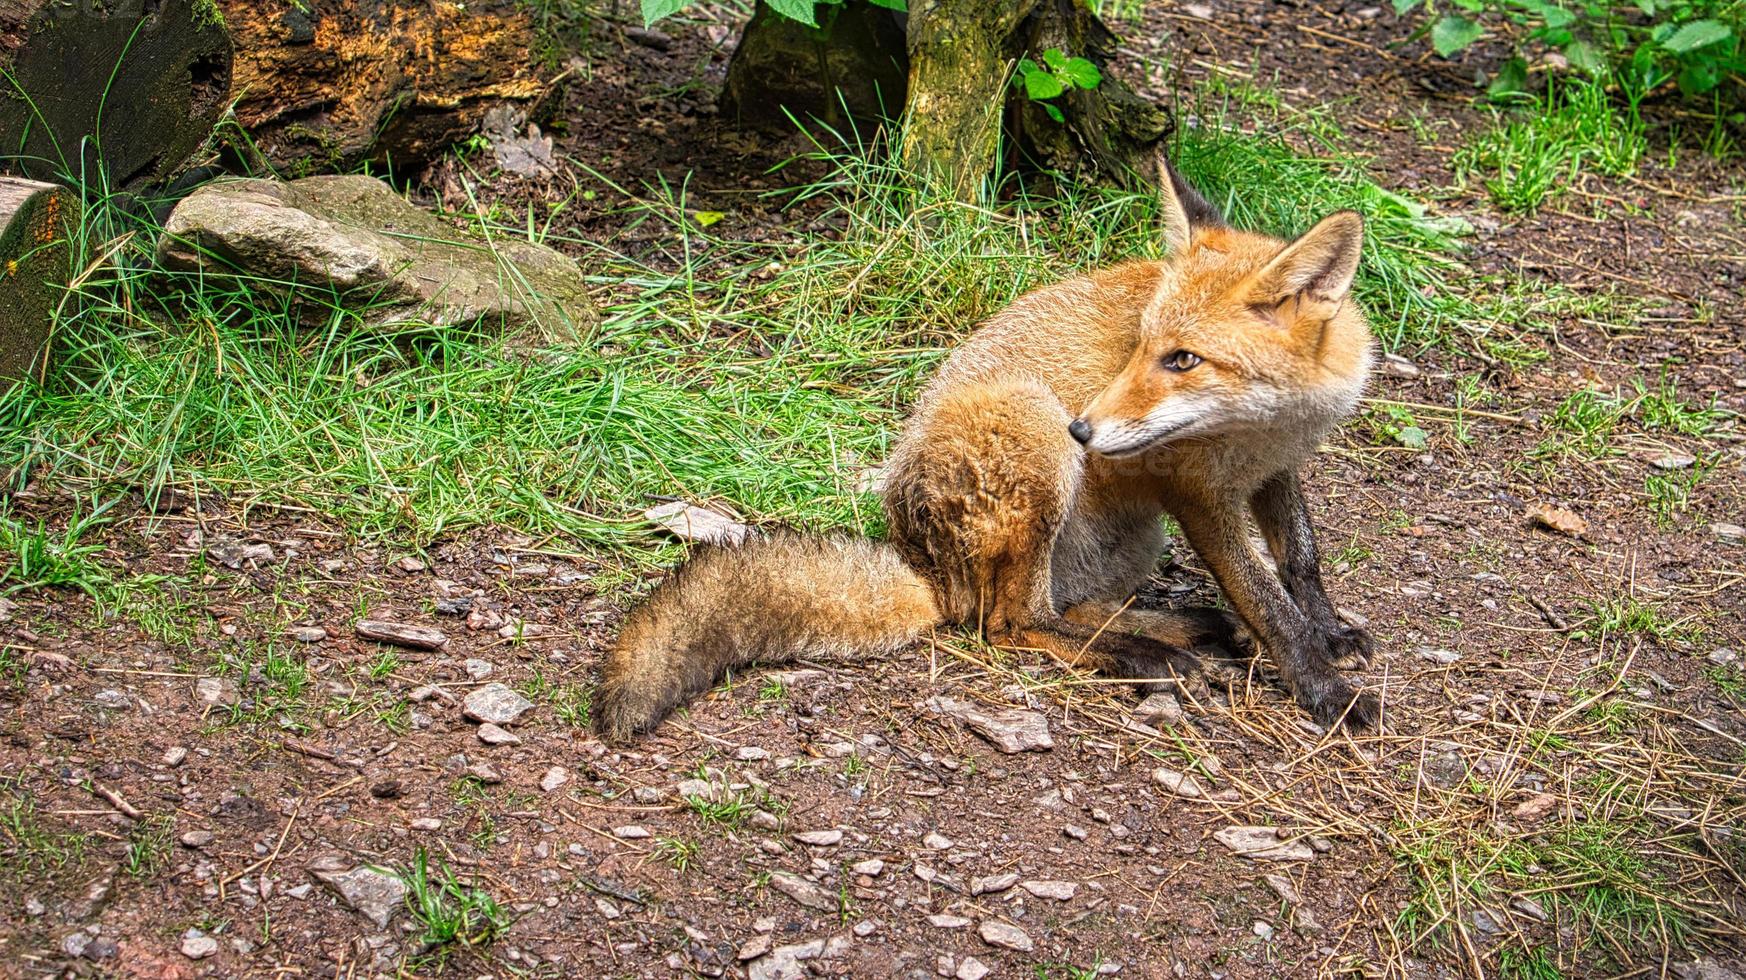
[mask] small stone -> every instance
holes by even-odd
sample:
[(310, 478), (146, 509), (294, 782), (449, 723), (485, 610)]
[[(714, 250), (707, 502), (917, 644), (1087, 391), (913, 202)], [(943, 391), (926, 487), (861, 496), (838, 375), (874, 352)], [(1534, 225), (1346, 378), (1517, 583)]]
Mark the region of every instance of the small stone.
[(471, 612), (475, 601), (470, 597), (445, 597), (434, 600), (434, 610), (438, 615), (449, 616), (464, 616)]
[(820, 847), (834, 846), (840, 843), (843, 837), (843, 831), (836, 829), (800, 832), (792, 835), (795, 840), (806, 845)]
[(570, 773), (562, 766), (552, 766), (546, 771), (539, 784), (542, 790), (549, 793), (555, 791), (567, 783), (570, 778)]
[(949, 914), (936, 914), (928, 917), (928, 922), (937, 928), (946, 929), (957, 929), (964, 928), (970, 925), (972, 920), (966, 917)]
[(182, 834), (179, 839), (184, 846), (194, 849), (203, 848), (211, 844), (215, 837), (212, 832), (204, 830), (191, 830)]
[(937, 850), (947, 850), (953, 847), (953, 841), (936, 832), (931, 832), (923, 837), (923, 844), (930, 849)]
[(1010, 949), (1024, 954), (1034, 951), (1034, 943), (1024, 931), (1015, 926), (995, 920), (984, 920), (979, 927), (979, 933), (984, 942), (990, 945)]
[(1543, 907), (1536, 901), (1529, 898), (1524, 897), (1515, 899), (1511, 904), (1513, 908), (1537, 922), (1547, 922), (1547, 915)]
[(463, 668), (467, 676), (473, 680), (482, 680), (493, 672), (494, 667), (490, 662), (476, 658), (469, 658), (463, 662)]
[(1257, 920), (1252, 925), (1251, 930), (1254, 935), (1264, 940), (1268, 940), (1272, 938), (1274, 934), (1274, 930), (1271, 924), (1265, 921)]
[(1449, 790), (1456, 788), (1468, 777), (1468, 765), (1458, 752), (1451, 750), (1440, 753), (1424, 762), (1422, 769), (1426, 782), (1440, 789)]
[(1058, 880), (1023, 881), (1020, 887), (1034, 896), (1059, 901), (1067, 901), (1072, 899), (1076, 893), (1078, 886), (1075, 882)]
[(1558, 802), (1558, 797), (1550, 793), (1540, 793), (1519, 804), (1512, 811), (1512, 816), (1516, 819), (1529, 824), (1540, 819), (1557, 806)]
[(113, 958), (119, 954), (119, 945), (107, 937), (99, 936), (93, 938), (86, 946), (82, 954), (85, 959), (97, 961)]
[(236, 681), (226, 678), (202, 677), (197, 680), (195, 691), (197, 699), (203, 704), (211, 706), (230, 706), (236, 704), (241, 697)]
[(404, 783), (399, 779), (385, 779), (372, 784), (369, 791), (372, 797), (380, 799), (395, 799), (401, 797), (404, 793)]
[(82, 930), (71, 933), (64, 937), (61, 943), (61, 949), (64, 955), (70, 958), (80, 958), (92, 939), (89, 933)]
[(1214, 833), (1215, 839), (1240, 856), (1257, 860), (1280, 861), (1307, 861), (1313, 858), (1315, 852), (1309, 844), (1302, 841), (1282, 841), (1277, 828), (1264, 826), (1231, 826)]
[(337, 893), (345, 904), (366, 917), (380, 929), (386, 929), (393, 914), (402, 908), (408, 887), (399, 877), (371, 866), (359, 866), (347, 871), (341, 871), (311, 868), (314, 876)]
[(1670, 452), (1659, 455), (1651, 459), (1650, 463), (1654, 468), (1665, 471), (1675, 471), (1691, 468), (1696, 462), (1696, 457), (1690, 454)]
[(186, 758), (188, 754), (188, 748), (180, 746), (173, 746), (165, 751), (161, 759), (164, 764), (170, 766), (179, 766)]
[(865, 875), (871, 877), (878, 877), (885, 868), (885, 862), (877, 857), (857, 863), (851, 867), (851, 871), (858, 875)]
[(360, 619), (354, 625), (354, 631), (361, 639), (423, 651), (438, 651), (448, 644), (448, 637), (440, 630), (430, 627), (380, 620)]
[(606, 897), (598, 896), (594, 899), (594, 904), (598, 912), (605, 918), (609, 920), (615, 920), (621, 917), (622, 912), (619, 906)]
[(1007, 891), (1018, 884), (1021, 876), (1011, 873), (975, 878), (972, 882), (972, 895), (995, 894)]
[(1193, 776), (1182, 773), (1166, 767), (1159, 767), (1153, 772), (1154, 781), (1170, 793), (1185, 798), (1201, 798), (1204, 794), (1204, 790)]
[(652, 835), (650, 831), (641, 825), (625, 825), (613, 829), (612, 835), (619, 839), (629, 840), (650, 838)]
[(1183, 710), (1179, 700), (1173, 693), (1166, 691), (1157, 691), (1147, 696), (1133, 711), (1132, 717), (1135, 722), (1154, 728), (1163, 728), (1177, 726), (1183, 719)]
[(1460, 654), (1450, 650), (1428, 647), (1419, 647), (1415, 654), (1420, 658), (1435, 663), (1445, 665), (1452, 664), (1460, 660)]
[(301, 643), (318, 643), (328, 638), (328, 633), (324, 628), (317, 626), (303, 626), (294, 628), (290, 632), (291, 637)]
[(133, 700), (125, 691), (111, 689), (99, 692), (92, 697), (93, 702), (102, 707), (114, 710), (126, 709), (132, 706)]
[(761, 761), (768, 760), (771, 756), (769, 750), (754, 746), (742, 746), (736, 752), (736, 758), (740, 761)]
[(789, 872), (776, 872), (769, 877), (771, 887), (803, 906), (814, 910), (836, 913), (839, 909), (838, 896), (816, 883)]
[(190, 929), (183, 936), (180, 949), (183, 955), (190, 959), (197, 960), (208, 958), (216, 954), (219, 948), (218, 941), (206, 935), (198, 929)]
[(958, 963), (954, 977), (958, 980), (981, 980), (989, 974), (990, 968), (974, 957), (967, 956)]
[(770, 934), (759, 934), (738, 949), (737, 959), (742, 962), (759, 958), (769, 953), (773, 944)]
[(1085, 840), (1088, 835), (1087, 831), (1083, 828), (1073, 824), (1068, 824), (1063, 827), (1063, 833), (1070, 838), (1077, 840)]
[(1719, 522), (1711, 524), (1711, 531), (1720, 540), (1730, 543), (1746, 543), (1746, 527), (1736, 524), (1724, 522)]
[(1408, 380), (1418, 378), (1421, 372), (1417, 365), (1406, 358), (1396, 354), (1389, 353), (1383, 355), (1379, 365), (1381, 373), (1385, 376), (1400, 379)]
[(1282, 875), (1274, 874), (1268, 874), (1263, 876), (1265, 882), (1281, 900), (1289, 904), (1294, 905), (1301, 903), (1301, 895), (1290, 880)]
[(427, 832), (440, 830), (442, 826), (442, 821), (438, 818), (425, 817), (412, 820), (410, 824), (412, 829)]
[(480, 742), (489, 745), (511, 745), (520, 744), (521, 738), (495, 724), (487, 722), (479, 725), (476, 734)]
[(645, 519), (662, 526), (679, 538), (709, 544), (738, 546), (755, 532), (732, 516), (679, 501), (655, 507), (644, 512)]
[(934, 713), (957, 718), (1003, 753), (1014, 754), (1026, 751), (1048, 751), (1054, 746), (1046, 717), (1039, 712), (1023, 709), (985, 709), (978, 705), (943, 696), (927, 699), (923, 706)]
[(465, 770), (466, 775), (472, 776), (487, 785), (495, 785), (503, 782), (503, 776), (489, 763), (481, 760), (468, 765)]
[(1197, 3), (1191, 3), (1183, 6), (1183, 10), (1188, 16), (1203, 20), (1212, 20), (1214, 15), (1213, 8), (1209, 5)]
[(502, 726), (513, 724), (527, 711), (534, 707), (531, 701), (501, 683), (492, 683), (469, 692), (462, 704), (464, 717), (474, 721)]
[(1732, 667), (1740, 664), (1740, 656), (1734, 651), (1727, 648), (1718, 648), (1706, 656), (1706, 660), (1713, 665), (1721, 667)]

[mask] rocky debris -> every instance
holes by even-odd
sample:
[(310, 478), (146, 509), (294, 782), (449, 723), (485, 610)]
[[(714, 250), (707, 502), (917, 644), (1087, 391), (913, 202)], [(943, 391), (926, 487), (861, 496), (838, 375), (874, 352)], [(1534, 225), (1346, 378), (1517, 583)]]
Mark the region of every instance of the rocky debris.
[(741, 544), (753, 533), (751, 528), (740, 522), (736, 516), (679, 501), (661, 505), (643, 512), (645, 519), (664, 528), (681, 539), (710, 544), (732, 546)]
[(465, 768), (465, 774), (474, 778), (486, 785), (495, 785), (503, 782), (503, 776), (488, 762), (481, 760), (468, 764)]
[(766, 956), (752, 960), (748, 970), (748, 980), (798, 980), (809, 975), (807, 968), (802, 964), (806, 961), (836, 955), (847, 950), (839, 949), (836, 939), (828, 943), (823, 939), (815, 939), (808, 942), (773, 948)]
[[(500, 325), (508, 335), (530, 333), (541, 339), (571, 339), (584, 334), (597, 322), (578, 263), (554, 250), (508, 234), (482, 239), (406, 202), (389, 185), (366, 175), (308, 177), (286, 183), (256, 179), (214, 182), (199, 187), (181, 201), (168, 218), (157, 247), (160, 263), (175, 270), (204, 269), (208, 275), (246, 277), (257, 290), (264, 283), (295, 283), (297, 293), (334, 297), (355, 310), (364, 324), (379, 330), (434, 326)], [(310, 304), (327, 315), (326, 299)]]
[(480, 742), (491, 746), (520, 744), (521, 740), (518, 736), (495, 724), (486, 722), (479, 725), (476, 734)]
[(134, 704), (131, 696), (125, 692), (117, 689), (110, 689), (99, 692), (92, 697), (92, 701), (101, 707), (112, 710), (123, 710), (129, 708)]
[(548, 793), (556, 791), (567, 783), (571, 779), (568, 770), (560, 766), (551, 766), (542, 777), (539, 783), (541, 790)]
[(836, 913), (839, 908), (838, 897), (831, 891), (816, 883), (789, 872), (774, 872), (770, 878), (770, 886), (777, 891), (803, 906), (818, 911)]
[(469, 692), (462, 701), (463, 716), (470, 720), (500, 726), (515, 724), (526, 711), (534, 707), (533, 703), (519, 693), (500, 683), (492, 683)]
[(1700, 956), (1693, 960), (1671, 965), (1670, 972), (1678, 980), (1742, 980), (1741, 975), (1713, 957), (1707, 956)]
[(473, 611), (474, 601), (472, 597), (440, 597), (434, 601), (434, 610), (437, 615), (446, 616), (465, 616)]
[(971, 895), (994, 894), (1004, 892), (1009, 890), (1018, 884), (1020, 876), (1014, 873), (1004, 873), (1002, 874), (976, 878), (972, 880), (971, 889)]
[(773, 942), (770, 934), (765, 933), (758, 935), (740, 947), (736, 954), (736, 958), (742, 962), (755, 959), (771, 952)]
[(181, 953), (190, 959), (201, 960), (215, 955), (219, 949), (218, 941), (198, 929), (191, 928), (184, 933), (180, 946)]
[(791, 835), (798, 842), (809, 846), (822, 847), (834, 846), (840, 843), (843, 837), (843, 831), (836, 829), (800, 832)]
[(362, 865), (342, 870), (348, 862), (342, 855), (328, 855), (314, 859), (308, 867), (314, 877), (334, 891), (347, 906), (365, 916), (380, 929), (386, 929), (393, 914), (402, 907), (408, 888), (399, 877), (375, 867)]
[(1170, 793), (1185, 798), (1200, 798), (1205, 795), (1203, 789), (1194, 777), (1166, 767), (1158, 767), (1153, 774), (1154, 781)]
[(1056, 880), (1021, 881), (1020, 887), (1035, 897), (1060, 901), (1070, 901), (1076, 893), (1078, 886), (1076, 882)]
[(1301, 903), (1301, 896), (1293, 883), (1283, 875), (1275, 874), (1265, 874), (1263, 879), (1270, 889), (1283, 901), (1294, 906)]
[(1132, 713), (1132, 721), (1156, 729), (1177, 726), (1183, 719), (1183, 710), (1179, 700), (1174, 693), (1166, 691), (1158, 691), (1149, 695), (1136, 706)]
[(410, 822), (411, 829), (427, 832), (433, 832), (441, 829), (442, 825), (441, 818), (416, 818)]
[(1696, 457), (1688, 453), (1668, 452), (1653, 456), (1649, 461), (1650, 465), (1656, 469), (1664, 471), (1676, 471), (1691, 468), (1696, 462)]
[(1422, 770), (1425, 781), (1430, 785), (1442, 790), (1451, 790), (1459, 786), (1468, 775), (1468, 766), (1460, 754), (1453, 750), (1448, 750), (1431, 757), (1423, 763)]
[(767, 761), (771, 756), (769, 750), (760, 747), (750, 746), (745, 746), (738, 749), (735, 754), (735, 758), (740, 761)]
[(983, 941), (989, 945), (1013, 950), (1022, 953), (1031, 953), (1034, 949), (1034, 943), (1027, 933), (1014, 925), (990, 919), (981, 922), (978, 930)]
[(1314, 857), (1315, 851), (1306, 841), (1282, 839), (1277, 828), (1264, 826), (1232, 826), (1217, 831), (1213, 836), (1237, 855), (1256, 860), (1279, 861), (1308, 861)]
[(214, 542), (205, 552), (207, 557), (232, 570), (239, 570), (259, 564), (266, 564), (274, 562), (277, 556), (272, 547), (264, 543), (249, 543), (227, 539)]
[(924, 836), (922, 841), (923, 845), (932, 850), (948, 850), (953, 847), (953, 841), (936, 832), (930, 832)]
[(196, 681), (195, 694), (198, 701), (204, 705), (229, 707), (240, 702), (240, 691), (236, 682), (229, 678), (202, 677)]
[(936, 696), (924, 702), (923, 707), (936, 714), (957, 718), (1003, 753), (1014, 754), (1026, 751), (1048, 751), (1054, 746), (1046, 717), (1039, 712), (1020, 708), (988, 709), (974, 703), (943, 696)]
[(181, 746), (172, 746), (163, 753), (161, 760), (165, 765), (173, 767), (178, 766), (185, 760), (188, 754), (188, 748)]
[(1511, 812), (1513, 817), (1525, 823), (1530, 823), (1539, 820), (1554, 809), (1558, 803), (1558, 797), (1550, 793), (1538, 793), (1514, 807)]
[(878, 858), (873, 858), (853, 864), (850, 869), (854, 874), (875, 877), (883, 873), (886, 865), (885, 860)]
[(363, 639), (423, 651), (438, 651), (448, 644), (448, 636), (440, 630), (429, 627), (379, 620), (361, 619), (354, 626), (356, 634)]
[(318, 626), (303, 626), (291, 629), (288, 634), (295, 640), (302, 643), (318, 643), (324, 641), (328, 636), (327, 630)]

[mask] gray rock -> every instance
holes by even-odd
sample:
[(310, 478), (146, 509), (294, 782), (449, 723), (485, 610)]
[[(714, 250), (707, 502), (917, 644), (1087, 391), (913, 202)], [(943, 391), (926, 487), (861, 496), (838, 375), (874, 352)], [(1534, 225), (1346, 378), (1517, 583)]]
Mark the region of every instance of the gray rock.
[(1214, 837), (1237, 855), (1256, 860), (1281, 861), (1307, 861), (1314, 857), (1315, 852), (1309, 844), (1301, 840), (1287, 841), (1281, 839), (1277, 828), (1262, 826), (1231, 826), (1216, 832)]
[(180, 947), (182, 954), (191, 959), (198, 960), (207, 958), (216, 954), (219, 948), (218, 941), (197, 929), (189, 929), (183, 936)]
[(167, 267), (297, 285), (298, 293), (334, 293), (358, 311), (366, 324), (384, 330), (427, 325), (501, 324), (508, 334), (533, 333), (543, 339), (574, 339), (597, 323), (577, 262), (551, 249), (503, 234), (488, 242), (406, 202), (388, 184), (364, 175), (310, 177), (286, 183), (256, 179), (217, 182), (198, 188), (175, 206), (157, 246), (159, 261)]
[(469, 658), (463, 662), (464, 671), (471, 680), (481, 680), (490, 675), (494, 668), (490, 662), (476, 658)]
[(986, 739), (1001, 753), (1014, 754), (1026, 751), (1046, 751), (1052, 749), (1053, 743), (1046, 717), (1039, 712), (1023, 709), (988, 709), (976, 704), (943, 696), (927, 699), (923, 706), (935, 713), (960, 719), (972, 730)]
[(182, 834), (179, 839), (183, 845), (192, 849), (203, 848), (211, 844), (215, 837), (212, 832), (204, 830), (191, 830)]
[(551, 766), (541, 779), (539, 784), (542, 790), (549, 793), (557, 790), (567, 783), (571, 777), (568, 770), (560, 766)]
[(1746, 527), (1736, 524), (1725, 522), (1718, 522), (1711, 525), (1712, 533), (1719, 539), (1725, 542), (1734, 543), (1746, 542)]
[(1012, 873), (1006, 873), (973, 879), (971, 886), (971, 895), (994, 894), (1004, 892), (1009, 890), (1019, 883), (1019, 875)]
[(1180, 723), (1183, 717), (1183, 710), (1179, 700), (1173, 693), (1166, 691), (1158, 691), (1147, 696), (1134, 710), (1132, 714), (1133, 721), (1152, 728), (1172, 727)]
[(334, 891), (347, 906), (365, 916), (380, 929), (386, 929), (390, 918), (401, 907), (407, 893), (407, 886), (399, 877), (372, 866), (359, 866), (346, 871), (311, 868), (315, 877)]
[(843, 831), (836, 829), (799, 832), (792, 835), (796, 841), (806, 845), (818, 847), (827, 847), (839, 844), (843, 837)]
[(164, 752), (162, 757), (162, 761), (165, 765), (172, 766), (178, 766), (185, 760), (188, 754), (188, 748), (181, 746), (173, 746)]
[(464, 716), (473, 721), (501, 726), (513, 724), (528, 710), (534, 707), (533, 703), (502, 683), (492, 683), (469, 692), (464, 699), (462, 705)]
[(518, 736), (495, 724), (486, 721), (480, 725), (476, 732), (479, 741), (487, 745), (511, 745), (520, 744), (521, 740)]
[(809, 975), (803, 961), (818, 958), (825, 950), (825, 939), (817, 939), (804, 943), (774, 948), (768, 955), (751, 962), (748, 973), (749, 980), (798, 980)]
[(116, 710), (126, 709), (132, 706), (133, 700), (131, 696), (124, 691), (113, 689), (109, 689), (97, 693), (92, 699), (95, 703), (104, 708)]
[(958, 980), (983, 980), (990, 972), (990, 968), (974, 957), (968, 956), (958, 962), (954, 977)]
[(328, 633), (324, 628), (317, 626), (304, 626), (291, 629), (290, 634), (294, 640), (304, 643), (317, 643), (327, 639)]
[(1451, 650), (1428, 647), (1420, 647), (1417, 651), (1417, 657), (1435, 663), (1445, 665), (1457, 662), (1460, 658), (1459, 654)]
[(1468, 767), (1459, 753), (1452, 750), (1440, 753), (1425, 761), (1423, 765), (1423, 775), (1426, 782), (1435, 787), (1446, 790), (1453, 789), (1461, 784), (1468, 774)]
[(957, 929), (964, 928), (971, 924), (972, 920), (963, 916), (948, 914), (936, 914), (928, 917), (928, 922), (936, 928), (947, 929)]
[(1154, 780), (1167, 791), (1175, 795), (1186, 798), (1199, 798), (1205, 795), (1203, 789), (1194, 777), (1166, 767), (1159, 767), (1153, 772)]
[(195, 694), (200, 703), (211, 706), (232, 706), (240, 700), (239, 688), (235, 681), (227, 678), (201, 677), (196, 682)]
[(789, 872), (776, 872), (771, 875), (770, 884), (772, 888), (803, 906), (814, 910), (833, 913), (839, 911), (839, 902), (836, 894), (816, 883)]
[(1072, 899), (1076, 893), (1078, 886), (1076, 882), (1057, 880), (1036, 880), (1021, 882), (1020, 887), (1034, 896), (1059, 901), (1067, 901)]
[(1024, 931), (1015, 926), (995, 920), (984, 920), (979, 927), (979, 933), (984, 942), (990, 945), (1010, 949), (1024, 954), (1034, 951), (1034, 943)]
[(1671, 965), (1671, 974), (1679, 980), (1742, 980), (1740, 974), (1712, 956), (1700, 956), (1691, 961)]

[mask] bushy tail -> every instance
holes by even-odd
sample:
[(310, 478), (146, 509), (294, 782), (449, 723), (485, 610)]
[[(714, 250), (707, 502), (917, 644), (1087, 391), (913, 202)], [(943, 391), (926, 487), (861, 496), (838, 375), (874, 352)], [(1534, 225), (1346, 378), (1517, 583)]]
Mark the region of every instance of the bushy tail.
[(604, 736), (617, 741), (653, 728), (675, 707), (709, 688), (726, 670), (756, 662), (777, 663), (804, 656), (849, 658), (901, 649), (941, 619), (932, 588), (887, 544), (840, 536), (819, 537), (783, 532), (738, 546), (701, 551), (684, 564), (628, 615), (618, 641), (608, 657), (596, 702), (598, 723)]

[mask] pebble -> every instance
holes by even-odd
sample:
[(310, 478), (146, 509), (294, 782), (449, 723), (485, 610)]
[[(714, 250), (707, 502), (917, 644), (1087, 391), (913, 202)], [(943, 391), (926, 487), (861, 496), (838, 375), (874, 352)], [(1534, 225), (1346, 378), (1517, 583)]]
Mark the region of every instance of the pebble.
[(473, 680), (481, 680), (490, 675), (494, 669), (493, 665), (487, 661), (475, 658), (469, 658), (463, 662), (463, 668), (467, 676)]
[(521, 738), (495, 724), (487, 722), (481, 724), (475, 732), (480, 742), (489, 745), (511, 745), (520, 744)]
[(412, 829), (422, 831), (436, 831), (441, 829), (442, 825), (441, 819), (425, 817), (427, 818), (418, 818), (411, 821), (410, 825)]
[(1018, 884), (1021, 876), (1011, 873), (977, 878), (972, 881), (972, 895), (993, 894), (1004, 892)]
[(1270, 940), (1274, 935), (1274, 930), (1270, 923), (1260, 920), (1256, 920), (1252, 925), (1251, 930), (1254, 935), (1264, 940)]
[(101, 691), (92, 697), (93, 702), (104, 708), (115, 709), (126, 709), (132, 705), (132, 699), (126, 692), (114, 689)]
[(1034, 943), (1024, 931), (1015, 926), (995, 920), (984, 920), (979, 927), (979, 933), (984, 942), (990, 945), (1010, 949), (1024, 954), (1034, 951)]
[(227, 678), (202, 677), (197, 680), (195, 690), (196, 697), (202, 703), (208, 705), (232, 705), (238, 702), (240, 696), (236, 682)]
[(191, 830), (182, 834), (179, 839), (184, 846), (195, 849), (203, 848), (211, 844), (215, 837), (212, 832), (203, 830)]
[(1059, 901), (1067, 901), (1072, 899), (1076, 893), (1078, 885), (1072, 881), (1051, 880), (1023, 881), (1020, 887), (1034, 896)]
[(1159, 767), (1153, 773), (1154, 781), (1170, 793), (1185, 798), (1200, 798), (1205, 794), (1195, 777), (1164, 767)]
[(1395, 354), (1389, 353), (1382, 356), (1379, 363), (1380, 373), (1388, 377), (1411, 380), (1419, 377), (1421, 372), (1418, 366), (1406, 358)]
[(857, 863), (850, 868), (853, 873), (873, 877), (879, 876), (885, 868), (885, 862), (877, 857)]
[(743, 746), (736, 751), (736, 758), (740, 761), (761, 761), (768, 760), (771, 756), (769, 750), (754, 746)]
[(570, 773), (562, 766), (552, 766), (546, 771), (539, 784), (542, 790), (549, 793), (555, 791), (567, 783), (570, 778)]
[(923, 844), (927, 847), (934, 850), (945, 850), (950, 849), (953, 845), (953, 841), (936, 832), (929, 832), (923, 839)]
[(612, 833), (614, 837), (627, 840), (644, 839), (651, 837), (651, 832), (643, 826), (637, 825), (625, 825), (613, 829)]
[(935, 927), (943, 929), (957, 929), (964, 928), (970, 925), (972, 920), (966, 917), (950, 914), (937, 914), (928, 916), (928, 922)]
[(974, 957), (967, 956), (958, 963), (954, 977), (958, 980), (983, 980), (990, 972), (990, 968)]
[(1746, 543), (1746, 527), (1736, 524), (1724, 522), (1718, 522), (1711, 525), (1712, 533), (1718, 538), (1726, 542), (1737, 543)]
[(513, 724), (527, 711), (534, 707), (531, 701), (501, 683), (492, 683), (469, 692), (462, 701), (463, 715), (470, 720), (502, 726)]
[(198, 960), (207, 958), (216, 954), (219, 948), (218, 941), (196, 929), (191, 929), (184, 934), (180, 947), (182, 954), (190, 959)]
[(865, 938), (876, 932), (878, 928), (878, 923), (870, 919), (862, 919), (855, 924), (852, 930), (856, 937)]
[(367, 865), (362, 865), (343, 871), (333, 867), (344, 859), (336, 856), (328, 858), (317, 858), (310, 866), (315, 877), (335, 891), (346, 905), (369, 919), (380, 929), (386, 929), (390, 918), (403, 907), (408, 886), (397, 876)]
[(1010, 754), (1032, 751), (1049, 751), (1054, 745), (1049, 729), (1047, 718), (1039, 712), (1026, 709), (986, 709), (977, 704), (937, 695), (922, 704), (933, 713), (958, 718), (973, 731), (987, 740), (1000, 752)]
[(1155, 728), (1174, 727), (1182, 721), (1183, 711), (1179, 700), (1173, 693), (1166, 691), (1158, 691), (1147, 696), (1133, 711), (1132, 717), (1135, 722)]
[(1417, 651), (1417, 656), (1422, 659), (1444, 665), (1455, 663), (1460, 659), (1460, 655), (1454, 651), (1429, 647), (1420, 647)]
[(1213, 837), (1239, 856), (1258, 860), (1281, 861), (1307, 861), (1314, 857), (1315, 852), (1309, 844), (1301, 840), (1281, 841), (1277, 828), (1262, 826), (1231, 826), (1216, 832)]
[(738, 949), (737, 954), (737, 959), (743, 962), (766, 955), (772, 950), (773, 940), (769, 934), (759, 934)]
[(770, 876), (770, 887), (805, 907), (820, 911), (833, 912), (839, 911), (839, 902), (835, 894), (816, 883), (789, 872), (776, 872)]
[(842, 830), (833, 829), (826, 830), (799, 832), (792, 835), (795, 840), (805, 845), (820, 847), (834, 846), (841, 842), (843, 835)]
[(306, 643), (317, 643), (327, 639), (328, 633), (324, 628), (317, 626), (296, 627), (290, 631), (291, 637), (299, 642)]
[(162, 762), (167, 765), (172, 766), (178, 766), (185, 760), (188, 754), (188, 748), (180, 746), (173, 746), (165, 751), (162, 757)]
[(1084, 828), (1071, 824), (1063, 826), (1063, 833), (1070, 838), (1077, 840), (1085, 840), (1089, 834)]

